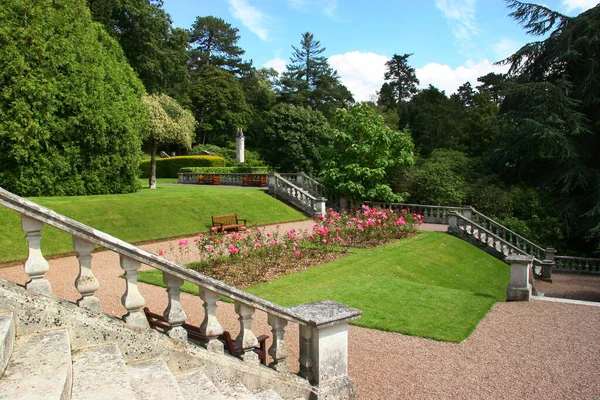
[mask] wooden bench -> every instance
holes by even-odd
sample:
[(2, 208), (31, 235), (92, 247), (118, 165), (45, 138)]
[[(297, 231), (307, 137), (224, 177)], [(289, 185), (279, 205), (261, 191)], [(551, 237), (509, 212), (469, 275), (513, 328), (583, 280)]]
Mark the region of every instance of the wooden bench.
[(251, 183), (253, 184), (257, 184), (261, 187), (266, 187), (267, 185), (267, 174), (249, 174), (242, 177), (242, 187)]
[(243, 219), (238, 219), (237, 214), (228, 214), (230, 215), (216, 216), (212, 216), (212, 226), (217, 227), (219, 231), (223, 233), (228, 230), (233, 230), (238, 231), (239, 228), (246, 227), (247, 220)]
[(220, 185), (220, 174), (204, 174), (198, 176), (198, 183), (201, 184), (205, 184)]
[[(166, 333), (166, 330), (171, 327), (166, 321), (162, 315), (151, 312), (148, 307), (144, 307), (144, 311), (150, 327), (162, 333)], [(226, 351), (230, 354), (240, 359), (243, 352), (242, 347), (232, 339), (230, 334), (228, 331), (224, 331), (218, 338), (224, 345)], [(200, 331), (199, 327), (185, 323), (181, 325), (186, 331), (188, 335), (188, 341), (201, 346), (205, 344), (207, 339)], [(260, 362), (264, 365), (266, 365), (266, 340), (270, 337), (267, 335), (262, 335), (257, 338), (259, 345), (252, 350), (259, 356)]]

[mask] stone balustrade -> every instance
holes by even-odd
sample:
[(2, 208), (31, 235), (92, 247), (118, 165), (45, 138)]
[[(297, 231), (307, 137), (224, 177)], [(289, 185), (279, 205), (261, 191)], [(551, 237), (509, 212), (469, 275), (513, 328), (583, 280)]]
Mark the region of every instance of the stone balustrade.
[(326, 190), (325, 186), (308, 175), (303, 172), (298, 172), (296, 173), (279, 173), (279, 177), (280, 176), (297, 186), (303, 189), (313, 196), (316, 197), (326, 197)]
[(269, 176), (268, 187), (269, 193), (275, 197), (279, 197), (306, 212), (312, 216), (322, 216), (326, 214), (326, 197), (315, 197), (306, 190), (300, 187), (288, 180), (278, 173), (275, 173)]
[(600, 259), (596, 258), (584, 258), (580, 257), (560, 256), (554, 256), (555, 265), (555, 269), (559, 271), (566, 271), (571, 272), (584, 273), (596, 275), (600, 275)]
[(94, 229), (0, 188), (0, 204), (21, 214), (23, 228), (29, 248), (29, 254), (25, 264), (25, 271), (30, 279), (26, 289), (51, 296), (50, 282), (44, 277), (50, 266), (42, 254), (41, 232), (45, 224), (71, 234), (81, 270), (74, 284), (81, 295), (78, 306), (100, 313), (100, 301), (94, 294), (100, 286), (90, 267), (92, 260), (91, 251), (96, 244), (119, 254), (121, 266), (124, 272), (125, 284), (121, 302), (127, 311), (123, 318), (127, 324), (141, 328), (149, 328), (142, 310), (146, 302), (138, 289), (137, 273), (142, 264), (162, 270), (168, 304), (163, 315), (169, 325), (168, 336), (186, 342), (188, 333), (181, 327), (187, 316), (180, 303), (180, 287), (185, 280), (199, 286), (199, 297), (203, 300), (204, 316), (199, 329), (206, 339), (204, 346), (207, 350), (216, 353), (224, 353), (224, 345), (216, 338), (224, 332), (217, 315), (218, 301), (222, 295), (233, 300), (240, 327), (236, 341), (244, 350), (241, 358), (244, 362), (258, 367), (258, 359), (252, 349), (258, 340), (252, 330), (253, 316), (257, 309), (268, 313), (268, 322), (272, 329), (273, 341), (267, 353), (273, 358), (269, 367), (283, 374), (290, 374), (286, 359), (290, 353), (286, 347), (284, 328), (291, 323), (299, 325), (300, 335), (300, 375), (309, 381), (312, 386), (312, 392), (307, 394), (306, 398), (326, 398), (351, 399), (355, 397), (355, 384), (348, 376), (348, 322), (360, 317), (361, 311), (329, 300), (288, 308), (283, 307), (233, 287)]
[(470, 212), (470, 207), (439, 206), (402, 203), (378, 202), (367, 201), (362, 203), (371, 207), (377, 207), (398, 210), (406, 210), (409, 212), (417, 213), (423, 215), (423, 223), (438, 224), (448, 224), (448, 220), (450, 213), (457, 212), (462, 214)]

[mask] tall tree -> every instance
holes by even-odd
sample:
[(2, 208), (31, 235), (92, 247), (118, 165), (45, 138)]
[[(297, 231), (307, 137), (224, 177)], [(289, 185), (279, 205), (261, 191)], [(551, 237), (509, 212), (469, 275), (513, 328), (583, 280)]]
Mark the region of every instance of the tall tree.
[(477, 86), (478, 91), (481, 93), (489, 93), (493, 101), (499, 106), (504, 98), (502, 91), (502, 86), (507, 78), (507, 74), (503, 74), (491, 72), (487, 74), (476, 79), (482, 84)]
[(251, 64), (242, 60), (245, 51), (237, 45), (240, 38), (238, 29), (225, 22), (223, 19), (211, 16), (205, 17), (197, 17), (190, 31), (191, 59), (191, 68), (195, 71), (199, 70), (210, 64), (211, 65), (222, 68), (237, 74), (243, 75), (249, 72)]
[(156, 153), (159, 144), (178, 144), (188, 149), (191, 148), (192, 140), (194, 136), (196, 122), (192, 113), (179, 105), (176, 100), (164, 94), (144, 95), (143, 102), (148, 110), (150, 120), (147, 133), (146, 141), (146, 145), (151, 157), (149, 184), (150, 189), (156, 189)]
[(417, 85), (419, 85), (419, 80), (417, 79), (415, 69), (408, 64), (408, 58), (413, 54), (407, 54), (401, 55), (395, 54), (390, 60), (386, 62), (386, 66), (387, 70), (384, 75), (385, 83), (379, 93), (379, 101), (383, 104), (388, 104), (393, 105), (389, 98), (393, 96), (398, 112), (399, 118), (399, 122), (403, 127), (407, 122), (407, 102), (412, 96), (418, 92)]
[(287, 65), (287, 71), (283, 73), (280, 81), (281, 89), (281, 100), (284, 102), (309, 107), (320, 110), (328, 118), (332, 117), (336, 109), (346, 107), (353, 102), (352, 95), (341, 82), (337, 72), (331, 68), (326, 58), (321, 54), (326, 50), (319, 41), (314, 39), (313, 33), (305, 32), (302, 36), (300, 47), (292, 46), (293, 53), (290, 59), (291, 63)]
[(538, 5), (509, 0), (507, 5), (513, 10), (510, 15), (525, 27), (528, 33), (537, 36), (548, 35), (547, 39), (527, 44), (502, 62), (510, 65), (509, 76), (499, 119), (501, 136), (499, 156), (503, 164), (513, 166), (516, 179), (551, 188), (558, 202), (570, 234), (579, 241), (586, 234), (590, 239), (596, 231), (595, 243), (590, 242), (590, 246), (596, 247), (600, 233), (600, 157), (596, 154), (600, 148), (600, 4), (575, 17), (569, 17)]
[(58, 2), (43, 0), (5, 0), (0, 8), (0, 97), (0, 186), (24, 196), (76, 195), (133, 192), (139, 187), (138, 177), (143, 132), (149, 120), (141, 101), (145, 89), (128, 63), (118, 43), (105, 32), (101, 25), (93, 22), (84, 0), (65, 0)]
[(162, 9), (163, 0), (87, 0), (93, 19), (102, 24), (109, 34), (119, 42), (131, 66), (137, 73), (149, 93), (163, 92), (176, 96), (182, 95), (186, 90), (187, 83), (188, 35), (184, 30), (173, 27), (170, 15)]

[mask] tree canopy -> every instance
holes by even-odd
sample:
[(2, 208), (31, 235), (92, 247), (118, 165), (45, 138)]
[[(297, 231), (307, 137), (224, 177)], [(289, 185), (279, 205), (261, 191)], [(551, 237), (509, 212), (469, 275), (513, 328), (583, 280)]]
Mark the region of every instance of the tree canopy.
[(73, 195), (133, 192), (139, 187), (137, 178), (143, 132), (147, 124), (147, 114), (141, 102), (144, 88), (124, 56), (119, 44), (110, 37), (99, 24), (93, 22), (84, 0), (66, 0), (59, 2), (44, 0), (21, 1), (6, 0), (0, 8), (0, 110), (0, 186), (23, 196)]

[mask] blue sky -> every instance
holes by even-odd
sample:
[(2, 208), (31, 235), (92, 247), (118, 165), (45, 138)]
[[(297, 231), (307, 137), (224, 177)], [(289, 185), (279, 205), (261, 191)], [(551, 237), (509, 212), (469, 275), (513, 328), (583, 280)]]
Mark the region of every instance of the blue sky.
[[(357, 101), (369, 100), (381, 86), (385, 69), (385, 61), (395, 54), (413, 53), (408, 62), (415, 68), (422, 88), (432, 84), (450, 94), (466, 81), (471, 81), (475, 86), (477, 78), (489, 72), (506, 72), (506, 67), (493, 66), (493, 63), (511, 54), (521, 46), (536, 38), (526, 36), (521, 27), (507, 16), (509, 12), (503, 0), (236, 0), (164, 0), (164, 9), (171, 15), (174, 25), (186, 29), (190, 28), (197, 17), (210, 15), (221, 18), (239, 30), (240, 39), (239, 44), (246, 52), (244, 59), (251, 59), (256, 67), (269, 66), (281, 72), (289, 61), (293, 45), (298, 46), (303, 32), (310, 31), (326, 50), (323, 54), (337, 71), (343, 82), (352, 92)], [(596, 5), (598, 0), (547, 0), (542, 3), (555, 10), (574, 16)]]

